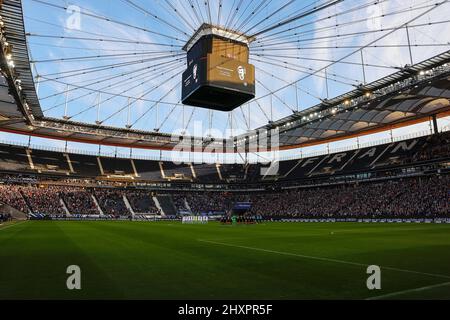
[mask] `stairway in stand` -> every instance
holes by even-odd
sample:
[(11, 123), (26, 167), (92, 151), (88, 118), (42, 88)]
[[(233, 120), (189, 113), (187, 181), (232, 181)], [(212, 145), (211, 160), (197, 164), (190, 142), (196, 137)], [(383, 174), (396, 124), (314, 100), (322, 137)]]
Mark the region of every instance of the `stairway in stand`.
[(177, 214), (177, 210), (173, 202), (172, 196), (170, 195), (158, 195), (157, 198), (158, 201), (162, 211), (164, 215), (168, 216), (172, 216)]

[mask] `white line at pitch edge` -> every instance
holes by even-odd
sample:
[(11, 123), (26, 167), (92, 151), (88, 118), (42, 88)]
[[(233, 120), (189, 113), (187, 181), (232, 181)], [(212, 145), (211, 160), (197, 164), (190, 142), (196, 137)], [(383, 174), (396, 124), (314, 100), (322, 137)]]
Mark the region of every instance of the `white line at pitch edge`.
[(368, 298), (365, 300), (378, 300), (397, 296), (409, 293), (419, 292), (437, 288), (441, 287), (448, 286), (450, 285), (450, 282), (444, 282), (446, 283), (442, 283), (428, 286), (400, 291), (387, 294)]
[(7, 229), (11, 227), (12, 227), (22, 224), (26, 222), (28, 222), (28, 220), (24, 220), (26, 221), (17, 222), (19, 223), (14, 223), (14, 224), (3, 227), (0, 227), (0, 231)]
[[(369, 264), (366, 264), (348, 261), (341, 260), (330, 258), (298, 254), (294, 253), (277, 251), (273, 250), (237, 245), (206, 240), (201, 239), (197, 239), (198, 241), (208, 243), (225, 246), (238, 248), (258, 251), (283, 255), (290, 256), (298, 257), (307, 259), (324, 261), (329, 262), (351, 265), (363, 267), (369, 266)], [(445, 275), (429, 273), (398, 268), (390, 267), (385, 267), (387, 266), (381, 267), (382, 269), (401, 272), (428, 276), (441, 278), (450, 279), (450, 275)]]

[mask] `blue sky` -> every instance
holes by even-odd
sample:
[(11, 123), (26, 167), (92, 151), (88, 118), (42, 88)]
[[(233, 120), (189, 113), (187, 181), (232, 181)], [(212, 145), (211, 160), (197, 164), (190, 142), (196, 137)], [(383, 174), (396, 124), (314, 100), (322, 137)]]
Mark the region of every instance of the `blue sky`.
[[(137, 129), (152, 130), (156, 128), (169, 133), (187, 126), (188, 131), (192, 131), (195, 124), (202, 125), (205, 135), (209, 126), (208, 121), (210, 115), (207, 110), (177, 105), (181, 96), (179, 84), (184, 66), (184, 56), (180, 54), (180, 47), (202, 22), (209, 22), (209, 11), (203, 0), (192, 0), (196, 12), (191, 9), (189, 0), (97, 0), (85, 1), (42, 0), (47, 4), (32, 0), (23, 0), (27, 33), (32, 33), (28, 39), (32, 57), (35, 62), (35, 75), (40, 75), (39, 93), (42, 108), (47, 116), (60, 118), (65, 115), (65, 100), (67, 99), (67, 113), (73, 120), (93, 123), (99, 118), (106, 125), (124, 127), (128, 121)], [(385, 35), (380, 29), (395, 28), (428, 9), (435, 1), (415, 0), (385, 0), (376, 5), (370, 5), (375, 1), (363, 0), (347, 0), (335, 6), (258, 37), (251, 49), (251, 62), (256, 68), (258, 102), (243, 106), (232, 113), (213, 112), (212, 125), (216, 135), (223, 135), (233, 125), (233, 135), (247, 129), (250, 114), (250, 127), (255, 128), (266, 124), (269, 118), (277, 119), (291, 114), (293, 110), (306, 108), (319, 103), (318, 98), (334, 97), (353, 89), (352, 85), (363, 82), (362, 68), (354, 63), (359, 63), (361, 58), (359, 52), (346, 59), (347, 64), (335, 64), (326, 70), (330, 78), (327, 87), (323, 73), (300, 82), (296, 94), (294, 86), (290, 86), (274, 95), (262, 99), (258, 98), (305, 76), (307, 72), (321, 68), (355, 50)], [(220, 23), (250, 34), (289, 18), (300, 12), (327, 1), (253, 0), (223, 0)], [(410, 61), (407, 47), (394, 47), (406, 43), (406, 31), (402, 29), (379, 41), (378, 45), (395, 45), (388, 48), (368, 48), (363, 51), (365, 63), (374, 66), (365, 68), (366, 81), (370, 82), (396, 71), (392, 67), (402, 67)], [(449, 43), (450, 28), (449, 23), (409, 28), (412, 45)], [(413, 47), (413, 58), (416, 63), (450, 48), (445, 46)], [(439, 9), (416, 20), (412, 24), (421, 24), (448, 19), (450, 4), (445, 4)], [(211, 19), (215, 25), (219, 20), (218, 8), (219, 0), (210, 0)], [(288, 28), (293, 30), (276, 36), (274, 32)], [(109, 18), (119, 23), (91, 17), (92, 15)], [(127, 105), (130, 99), (133, 104), (129, 116)], [(88, 56), (93, 59), (69, 60), (74, 58)], [(89, 71), (104, 65), (102, 72)], [(70, 7), (71, 11), (52, 6)], [(346, 37), (336, 37), (344, 34), (354, 34)], [(78, 20), (77, 10), (76, 5), (81, 13)], [(291, 69), (284, 68), (288, 61)], [(63, 94), (68, 86), (69, 95)], [(100, 100), (100, 110), (96, 107)]]

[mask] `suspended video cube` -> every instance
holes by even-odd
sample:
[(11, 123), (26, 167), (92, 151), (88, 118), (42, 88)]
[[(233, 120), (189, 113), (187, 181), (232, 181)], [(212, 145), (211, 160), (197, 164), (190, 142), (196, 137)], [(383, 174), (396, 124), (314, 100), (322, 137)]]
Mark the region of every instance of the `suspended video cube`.
[(187, 70), (183, 73), (182, 86), (182, 104), (222, 111), (231, 111), (255, 97), (255, 67), (249, 63), (249, 44), (251, 40), (243, 35), (235, 33), (204, 23), (183, 48), (187, 53)]

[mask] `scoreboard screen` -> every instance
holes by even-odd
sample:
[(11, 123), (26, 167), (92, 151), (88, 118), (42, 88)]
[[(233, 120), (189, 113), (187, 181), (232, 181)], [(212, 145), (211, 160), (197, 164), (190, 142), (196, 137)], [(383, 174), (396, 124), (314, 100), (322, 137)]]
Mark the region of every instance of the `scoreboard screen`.
[(211, 35), (207, 36), (203, 36), (189, 51), (187, 56), (188, 60), (188, 66), (186, 70), (183, 74), (182, 85), (182, 103), (188, 105), (223, 111), (230, 111), (240, 106), (255, 97), (255, 70), (254, 66), (248, 63), (248, 47), (220, 37)]

